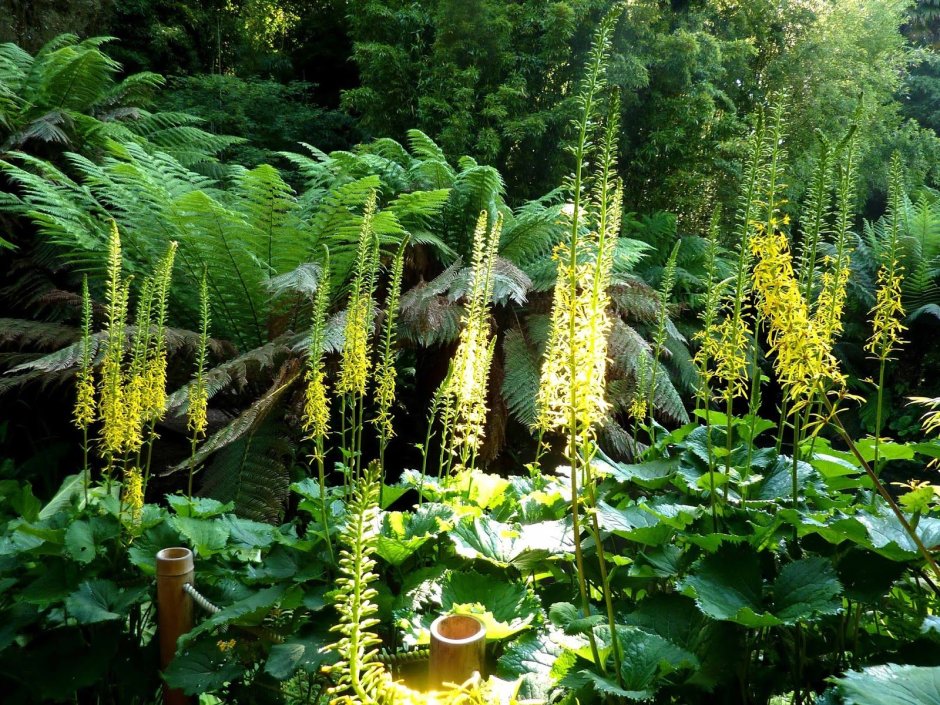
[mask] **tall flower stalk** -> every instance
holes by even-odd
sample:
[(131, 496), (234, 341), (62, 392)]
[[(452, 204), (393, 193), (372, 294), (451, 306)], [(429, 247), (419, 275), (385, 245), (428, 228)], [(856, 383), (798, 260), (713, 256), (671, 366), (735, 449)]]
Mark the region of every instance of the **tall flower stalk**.
[(129, 284), (122, 278), (122, 261), (120, 237), (116, 223), (112, 221), (108, 247), (106, 300), (107, 304), (105, 350), (103, 357), (100, 387), (99, 416), (102, 425), (100, 449), (106, 464), (105, 473), (109, 483), (114, 462), (123, 454), (128, 420), (126, 405), (123, 363), (125, 355), (125, 332), (129, 292)]
[(878, 285), (875, 304), (871, 311), (872, 333), (864, 348), (879, 364), (873, 464), (875, 472), (879, 471), (879, 454), (883, 420), (883, 394), (886, 365), (903, 342), (901, 337), (905, 329), (903, 322), (905, 315), (901, 292), (904, 270), (900, 263), (898, 250), (900, 233), (903, 192), (903, 173), (899, 155), (895, 154), (892, 159), (890, 170), (889, 209), (889, 238), (887, 251), (878, 272)]
[(660, 362), (665, 348), (667, 326), (669, 318), (668, 305), (676, 279), (678, 253), (682, 242), (677, 240), (668, 258), (663, 271), (660, 289), (657, 296), (659, 309), (657, 319), (657, 325), (653, 340), (653, 358), (649, 378), (647, 412), (649, 416), (649, 429), (651, 444), (655, 446), (655, 421), (653, 414)]
[(208, 333), (211, 323), (211, 316), (208, 291), (208, 273), (204, 271), (200, 283), (200, 336), (197, 354), (195, 376), (189, 388), (189, 394), (187, 416), (187, 424), (190, 435), (191, 451), (187, 488), (187, 497), (192, 498), (193, 478), (195, 467), (196, 447), (205, 436), (208, 423), (207, 415), (208, 407), (208, 392), (206, 374), (208, 351)]
[(720, 209), (716, 208), (712, 214), (708, 234), (708, 241), (705, 258), (706, 288), (701, 315), (701, 330), (694, 336), (699, 345), (693, 360), (699, 373), (700, 385), (696, 394), (696, 405), (704, 409), (709, 463), (710, 502), (713, 524), (713, 530), (717, 531), (717, 498), (715, 484), (715, 465), (712, 444), (710, 407), (712, 395), (712, 373), (710, 355), (714, 348), (709, 344), (715, 340), (714, 332), (723, 290), (728, 281), (718, 281), (719, 226)]
[(346, 315), (344, 338), (339, 375), (336, 385), (336, 392), (341, 395), (341, 445), (344, 455), (344, 460), (351, 477), (357, 477), (362, 463), (362, 432), (364, 424), (364, 404), (371, 364), (371, 341), (374, 313), (374, 294), (378, 261), (378, 239), (374, 230), (373, 221), (377, 204), (377, 194), (372, 190), (365, 204), (360, 232), (354, 273)]
[(333, 552), (327, 500), (327, 492), (325, 472), (325, 440), (329, 432), (329, 402), (324, 364), (326, 321), (330, 298), (331, 269), (329, 252), (325, 249), (324, 260), (313, 304), (311, 332), (308, 352), (306, 377), (305, 400), (302, 429), (314, 445), (313, 458), (316, 463), (320, 494), (321, 518), (332, 564)]
[(149, 305), (149, 315), (145, 324), (138, 321), (138, 326), (147, 325), (147, 348), (141, 409), (142, 438), (147, 448), (143, 476), (143, 482), (145, 491), (149, 479), (153, 445), (157, 437), (155, 430), (156, 424), (164, 417), (166, 405), (167, 355), (166, 346), (166, 329), (169, 295), (172, 284), (172, 275), (178, 244), (174, 241), (169, 244), (165, 254), (158, 263), (153, 275), (152, 301)]
[(89, 292), (87, 276), (84, 275), (82, 285), (82, 330), (80, 366), (77, 379), (76, 401), (73, 414), (75, 424), (82, 432), (83, 437), (82, 444), (83, 457), (84, 499), (87, 504), (90, 479), (89, 452), (89, 429), (95, 418), (96, 408), (94, 374), (91, 350), (92, 306)]
[[(589, 60), (587, 73), (578, 98), (580, 117), (575, 123), (576, 138), (571, 148), (575, 161), (575, 171), (566, 184), (571, 202), (568, 238), (556, 248), (557, 276), (551, 318), (551, 326), (542, 368), (537, 403), (536, 427), (540, 433), (559, 432), (567, 435), (566, 453), (569, 460), (573, 541), (582, 612), (586, 618), (591, 612), (581, 541), (581, 493), (578, 483), (582, 478), (586, 497), (593, 507), (596, 501), (591, 465), (596, 448), (594, 443), (596, 428), (606, 417), (608, 408), (605, 392), (608, 335), (610, 328), (608, 289), (615, 244), (620, 231), (622, 190), (614, 175), (619, 103), (613, 101), (599, 151), (592, 143), (606, 88), (605, 74), (613, 30), (619, 13), (611, 12), (600, 25)], [(606, 572), (606, 564), (596, 515), (590, 506), (588, 528), (594, 537), (601, 573), (601, 586), (607, 608), (616, 678), (622, 684), (620, 647)], [(602, 661), (592, 632), (588, 632), (592, 654), (599, 667), (606, 672), (606, 664)], [(587, 170), (592, 159), (597, 169), (593, 190), (588, 190)]]
[[(401, 243), (393, 261), (387, 296), (383, 323), (384, 329), (375, 377), (376, 388), (375, 393), (378, 408), (377, 415), (373, 421), (379, 436), (379, 461), (384, 482), (385, 468), (385, 453), (389, 440), (395, 435), (392, 409), (396, 396), (396, 380), (397, 374), (395, 364), (398, 353), (396, 346), (398, 317), (404, 266), (404, 255), (409, 240), (405, 238)], [(384, 487), (380, 487), (379, 500), (381, 506)]]
[(488, 382), (495, 342), (490, 329), (489, 305), (492, 295), (493, 275), (502, 226), (502, 217), (498, 215), (489, 228), (489, 215), (484, 211), (479, 215), (474, 232), (469, 288), (463, 323), (451, 373), (444, 382), (442, 415), (444, 419), (446, 437), (441, 441), (449, 446), (452, 457), (457, 460), (459, 470), (474, 468), (477, 455), (484, 438), (487, 410)]

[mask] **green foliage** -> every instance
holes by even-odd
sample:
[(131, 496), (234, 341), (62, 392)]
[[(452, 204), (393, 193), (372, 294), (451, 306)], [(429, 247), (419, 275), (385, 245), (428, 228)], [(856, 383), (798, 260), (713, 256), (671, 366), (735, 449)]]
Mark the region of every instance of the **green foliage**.
[[(195, 550), (199, 590), (226, 607), (194, 631), (167, 673), (168, 680), (190, 692), (236, 692), (247, 683), (261, 681), (260, 667), (269, 663), (269, 676), (282, 680), (307, 667), (314, 671), (323, 660), (314, 647), (285, 662), (282, 652), (287, 645), (324, 643), (316, 629), (295, 630), (294, 621), (322, 609), (323, 586), (315, 583), (323, 568), (316, 551), (322, 545), (315, 536), (304, 537), (295, 528), (256, 523), (230, 514), (232, 506), (204, 499), (191, 502), (180, 496), (169, 496), (171, 512), (152, 504), (144, 507), (140, 534), (132, 538), (125, 531), (117, 484), (110, 492), (103, 484), (92, 489), (85, 502), (80, 475), (65, 481), (57, 496), (45, 506), (23, 504), (30, 491), (9, 480), (0, 482), (0, 519), (4, 528), (0, 549), (0, 615), (5, 626), (0, 632), (1, 678), (7, 703), (68, 702), (76, 697), (117, 698), (126, 703), (148, 703), (160, 680), (154, 665), (156, 654), (153, 574), (156, 551), (168, 546), (188, 546)], [(68, 655), (68, 659), (46, 659), (42, 677), (34, 657), (42, 653)], [(233, 649), (222, 649), (218, 642), (233, 639)]]
[(940, 670), (936, 667), (901, 666), (894, 664), (888, 664), (884, 666), (875, 666), (859, 671), (850, 671), (844, 677), (835, 679), (838, 689), (847, 705), (901, 705), (905, 703), (921, 703), (925, 705), (940, 703)]

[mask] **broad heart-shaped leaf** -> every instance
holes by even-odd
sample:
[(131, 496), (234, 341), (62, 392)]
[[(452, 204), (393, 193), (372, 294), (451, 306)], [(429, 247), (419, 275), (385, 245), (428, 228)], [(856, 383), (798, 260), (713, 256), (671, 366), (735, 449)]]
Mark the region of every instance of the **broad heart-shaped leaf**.
[[(904, 459), (905, 460), (912, 459), (915, 453), (914, 449), (911, 445), (893, 442), (882, 439), (877, 445), (879, 461)], [(875, 452), (875, 438), (864, 438), (856, 441), (855, 445), (857, 449), (866, 461), (871, 462), (874, 460)]]
[(83, 564), (87, 564), (93, 561), (96, 556), (96, 544), (93, 528), (90, 522), (82, 520), (72, 521), (66, 532), (65, 539), (66, 552), (74, 560)]
[(849, 671), (844, 677), (833, 679), (846, 705), (940, 705), (940, 667), (926, 667), (891, 664), (868, 667), (860, 671)]
[(698, 668), (699, 662), (694, 654), (657, 634), (650, 633), (636, 627), (617, 625), (622, 662), (621, 672), (624, 688), (629, 691), (655, 691), (657, 682), (663, 677), (678, 670)]
[(93, 580), (82, 583), (81, 587), (66, 598), (66, 609), (70, 616), (75, 618), (80, 624), (89, 624), (120, 619), (124, 617), (128, 607), (133, 604), (146, 593), (147, 587), (142, 587), (131, 589), (121, 589), (114, 583), (108, 580)]
[(175, 516), (171, 521), (181, 535), (187, 539), (198, 556), (203, 557), (210, 556), (225, 548), (230, 534), (229, 526), (221, 520), (194, 518), (183, 516)]
[(508, 646), (498, 662), (500, 675), (509, 678), (521, 678), (519, 693), (520, 700), (528, 700), (547, 701), (554, 683), (552, 676), (553, 668), (565, 649), (552, 640), (547, 633), (528, 633), (515, 640)]
[(211, 498), (195, 498), (191, 499), (180, 495), (166, 495), (167, 501), (177, 514), (182, 517), (209, 518), (223, 514), (234, 510), (234, 502), (223, 503)]
[(782, 568), (773, 585), (773, 609), (775, 614), (784, 624), (791, 625), (801, 621), (810, 621), (819, 616), (838, 613), (841, 608), (840, 596), (842, 589), (832, 565), (828, 560), (818, 557), (811, 557), (788, 564)]
[(710, 690), (716, 683), (726, 680), (735, 672), (742, 634), (732, 623), (713, 620), (701, 613), (692, 599), (673, 593), (655, 595), (641, 600), (636, 610), (623, 618), (627, 623), (640, 628), (647, 632), (657, 634), (673, 644), (697, 656), (701, 663), (689, 677), (689, 683)]
[(759, 556), (748, 547), (724, 546), (715, 553), (707, 555), (695, 563), (690, 574), (678, 583), (679, 589), (694, 598), (700, 610), (714, 619), (732, 621), (751, 628), (780, 625), (780, 620), (765, 610), (762, 599), (763, 589)]
[(221, 625), (236, 622), (254, 625), (259, 623), (270, 610), (285, 594), (286, 586), (282, 585), (277, 585), (258, 591), (223, 608), (220, 612), (203, 621), (188, 633), (181, 638), (181, 643), (190, 643), (200, 634)]
[(605, 622), (605, 616), (596, 613), (586, 617), (582, 616), (581, 611), (571, 603), (562, 602), (551, 605), (549, 615), (552, 624), (560, 628), (567, 634), (588, 634), (592, 632), (594, 627)]
[(499, 522), (484, 515), (476, 518), (466, 518), (449, 534), (458, 554), (466, 558), (484, 560), (500, 567), (512, 565), (525, 570), (546, 559), (563, 555), (573, 550), (566, 521), (550, 521), (525, 525), (513, 525)]
[(488, 640), (504, 639), (527, 628), (539, 613), (540, 602), (525, 584), (518, 582), (505, 582), (473, 571), (463, 572), (450, 571), (441, 586), (441, 606), (444, 611), (462, 614), (473, 614), (480, 617), (486, 627)]
[(842, 606), (838, 598), (842, 590), (833, 567), (827, 560), (817, 557), (806, 558), (783, 566), (773, 584), (773, 600), (766, 596), (762, 579), (759, 555), (747, 546), (728, 546), (697, 561), (689, 575), (679, 583), (679, 587), (687, 594), (695, 598), (696, 603), (703, 613), (715, 619), (735, 622), (751, 628), (795, 624), (801, 621), (810, 621), (821, 615), (837, 613)]
[(67, 508), (75, 498), (83, 497), (82, 492), (85, 485), (85, 480), (87, 472), (84, 470), (77, 474), (69, 476), (64, 479), (59, 489), (53, 497), (38, 513), (38, 519), (43, 520), (50, 518), (55, 514)]
[(377, 540), (376, 549), (377, 554), (392, 565), (400, 565), (430, 539), (449, 528), (454, 513), (443, 504), (427, 503), (414, 512), (388, 512), (383, 515), (381, 532)]
[(94, 517), (90, 521), (82, 520), (76, 520), (70, 523), (65, 535), (64, 546), (69, 557), (78, 562), (86, 565), (92, 562), (98, 553), (98, 547), (105, 541), (117, 538), (120, 533), (119, 523), (110, 517)]
[(639, 464), (628, 464), (614, 463), (610, 464), (612, 476), (618, 481), (630, 483), (649, 489), (659, 489), (665, 486), (676, 471), (678, 464), (678, 457), (668, 459), (659, 459)]
[(436, 596), (430, 589), (424, 594), (427, 599), (421, 606), (421, 613), (414, 616), (409, 625), (413, 631), (410, 639), (415, 643), (428, 643), (430, 625), (437, 616), (450, 613), (476, 616), (484, 623), (488, 640), (501, 640), (527, 629), (540, 613), (540, 602), (527, 586), (520, 582), (510, 582), (472, 571), (446, 571), (440, 583), (440, 592)]
[(234, 545), (245, 549), (265, 548), (271, 545), (275, 540), (277, 532), (272, 525), (243, 518), (228, 514), (218, 520), (228, 527), (230, 542)]
[(309, 638), (293, 638), (289, 641), (272, 646), (267, 660), (264, 667), (265, 672), (278, 680), (285, 680), (293, 676), (296, 671), (301, 668), (308, 673), (315, 673), (322, 664), (335, 661), (336, 657), (334, 652), (322, 652), (322, 647), (333, 639), (311, 637)]
[(196, 695), (217, 689), (242, 675), (244, 668), (235, 660), (232, 650), (222, 651), (213, 639), (186, 646), (177, 654), (164, 673), (164, 678), (171, 687), (181, 689), (188, 695)]
[[(653, 698), (661, 680), (678, 670), (697, 668), (699, 662), (695, 655), (660, 636), (632, 626), (617, 625), (618, 642), (620, 646), (622, 659), (621, 673), (622, 687), (613, 676), (605, 677), (586, 669), (566, 676), (561, 683), (570, 687), (579, 687), (589, 683), (598, 693), (639, 701)], [(612, 649), (609, 626), (601, 625), (594, 630), (602, 660), (609, 656)]]
[[(792, 498), (793, 491), (792, 476), (792, 458), (782, 455), (777, 457), (772, 465), (766, 472), (766, 476), (754, 495), (754, 499), (768, 501), (779, 501), (785, 499)], [(809, 483), (818, 482), (818, 476), (811, 465), (803, 461), (798, 461), (797, 470), (798, 488), (805, 488)]]
[(658, 516), (636, 504), (620, 509), (600, 501), (597, 508), (599, 521), (602, 529), (636, 542), (651, 545), (661, 545), (671, 536), (674, 530)]

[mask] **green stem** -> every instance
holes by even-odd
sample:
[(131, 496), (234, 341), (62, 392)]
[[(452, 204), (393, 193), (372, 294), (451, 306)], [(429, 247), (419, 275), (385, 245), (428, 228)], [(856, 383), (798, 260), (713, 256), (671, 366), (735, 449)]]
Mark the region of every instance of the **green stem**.
[(879, 446), (882, 429), (883, 399), (884, 382), (886, 365), (886, 357), (880, 356), (879, 377), (877, 395), (876, 422), (875, 428), (874, 451), (872, 467), (875, 472), (878, 472), (879, 458)]
[(597, 552), (602, 589), (611, 636), (613, 657), (618, 686), (623, 688), (623, 680), (621, 671), (622, 657), (616, 626), (616, 622), (611, 590), (609, 583), (606, 560), (596, 508), (597, 504), (594, 479), (590, 468), (593, 454), (586, 459), (585, 468), (587, 477), (585, 485), (588, 490), (589, 499), (592, 508), (591, 515), (591, 529)]
[(335, 565), (335, 559), (332, 545), (330, 524), (328, 519), (327, 498), (327, 493), (325, 471), (323, 441), (321, 437), (316, 440), (316, 456), (320, 494), (321, 514), (331, 565)]

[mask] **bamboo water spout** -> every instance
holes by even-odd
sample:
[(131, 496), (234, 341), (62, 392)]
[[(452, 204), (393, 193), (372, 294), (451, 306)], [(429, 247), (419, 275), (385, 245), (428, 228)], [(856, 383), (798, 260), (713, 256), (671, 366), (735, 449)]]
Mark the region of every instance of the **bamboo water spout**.
[[(161, 550), (156, 556), (158, 631), (160, 650), (161, 671), (165, 669), (172, 660), (175, 654), (179, 637), (193, 629), (193, 598), (182, 588), (185, 584), (194, 582), (194, 566), (193, 553), (187, 548), (175, 547)], [(165, 683), (163, 689), (163, 705), (194, 705), (197, 698), (186, 696), (180, 689), (169, 689)]]
[(463, 684), (477, 671), (483, 677), (485, 654), (486, 631), (482, 622), (473, 616), (461, 615), (446, 615), (436, 618), (430, 628), (430, 654), (428, 687), (439, 690), (444, 684)]

